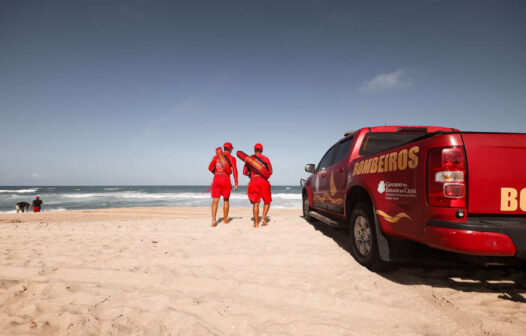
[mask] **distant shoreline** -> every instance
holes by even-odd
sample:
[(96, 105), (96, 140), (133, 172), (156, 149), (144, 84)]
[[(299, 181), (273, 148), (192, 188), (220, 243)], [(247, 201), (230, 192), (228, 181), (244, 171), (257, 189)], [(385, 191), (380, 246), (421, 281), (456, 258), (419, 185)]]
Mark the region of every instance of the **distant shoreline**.
[[(52, 211), (119, 208), (182, 206), (196, 207), (203, 206), (208, 207), (211, 203), (211, 194), (207, 185), (167, 186), (42, 186), (38, 187), (32, 186), (0, 187), (0, 212), (13, 212), (16, 203), (23, 201), (31, 204), (32, 200), (38, 195), (43, 202), (43, 211)], [(272, 186), (272, 208), (301, 208), (301, 186)], [(236, 191), (232, 190), (230, 197), (230, 206), (235, 208), (250, 206), (247, 194), (247, 186), (241, 185)]]

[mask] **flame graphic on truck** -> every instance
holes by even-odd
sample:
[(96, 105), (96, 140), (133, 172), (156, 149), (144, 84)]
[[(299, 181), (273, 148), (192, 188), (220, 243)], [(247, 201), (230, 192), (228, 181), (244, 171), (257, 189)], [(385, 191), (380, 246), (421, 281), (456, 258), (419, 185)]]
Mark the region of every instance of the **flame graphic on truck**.
[(387, 221), (391, 223), (395, 223), (399, 221), (400, 219), (405, 218), (411, 220), (411, 217), (407, 214), (403, 212), (396, 214), (398, 215), (392, 216), (391, 216), (384, 212), (380, 210), (377, 210), (376, 213), (377, 214), (381, 216)]
[(331, 197), (328, 193), (326, 193), (321, 196), (316, 195), (316, 196), (313, 197), (313, 200), (316, 202), (322, 203), (328, 201), (332, 204), (335, 205), (342, 205), (343, 203), (343, 199), (339, 198), (341, 199)]

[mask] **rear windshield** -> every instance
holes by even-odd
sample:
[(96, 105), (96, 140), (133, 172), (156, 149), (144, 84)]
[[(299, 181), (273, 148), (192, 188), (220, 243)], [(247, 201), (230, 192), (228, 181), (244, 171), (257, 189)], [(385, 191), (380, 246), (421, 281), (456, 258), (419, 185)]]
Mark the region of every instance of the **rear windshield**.
[(366, 156), (381, 152), (386, 150), (392, 148), (408, 143), (429, 133), (423, 132), (375, 132), (377, 133), (370, 132), (365, 136), (364, 140), (360, 149), (360, 156)]

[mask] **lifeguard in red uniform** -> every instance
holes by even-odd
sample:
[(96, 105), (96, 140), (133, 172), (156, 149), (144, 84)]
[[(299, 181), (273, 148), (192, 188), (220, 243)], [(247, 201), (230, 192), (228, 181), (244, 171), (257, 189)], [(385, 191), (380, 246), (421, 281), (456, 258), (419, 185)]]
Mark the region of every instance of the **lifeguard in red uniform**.
[(43, 203), (42, 200), (39, 199), (39, 196), (36, 196), (35, 200), (33, 200), (32, 204), (33, 208), (33, 212), (39, 212), (41, 211), (41, 207)]
[[(267, 179), (253, 170), (248, 164), (244, 165), (243, 174), (249, 176), (250, 180), (248, 187), (248, 196), (250, 201), (253, 205), (254, 224), (254, 228), (259, 227), (259, 205), (262, 198), (264, 203), (262, 218), (262, 225), (266, 226), (268, 224), (266, 216), (267, 216), (272, 200), (271, 193), (271, 185)], [(259, 143), (254, 146), (255, 155), (251, 156), (265, 165), (271, 176), (272, 173), (272, 166), (270, 160), (262, 154), (263, 150), (263, 146)]]
[[(230, 173), (225, 172), (224, 168), (217, 156), (215, 155), (209, 165), (209, 169), (214, 175), (213, 182), (211, 188), (211, 195), (213, 199), (212, 208), (212, 224), (213, 228), (217, 225), (216, 216), (219, 200), (222, 195), (224, 202), (224, 215), (223, 222), (227, 225), (230, 221), (228, 220), (229, 204), (229, 199), (232, 188), (230, 177)], [(234, 190), (237, 190), (238, 186), (238, 173), (236, 164), (236, 160), (231, 154), (233, 147), (229, 141), (223, 144), (224, 155), (231, 166), (231, 173), (233, 173), (234, 179)]]

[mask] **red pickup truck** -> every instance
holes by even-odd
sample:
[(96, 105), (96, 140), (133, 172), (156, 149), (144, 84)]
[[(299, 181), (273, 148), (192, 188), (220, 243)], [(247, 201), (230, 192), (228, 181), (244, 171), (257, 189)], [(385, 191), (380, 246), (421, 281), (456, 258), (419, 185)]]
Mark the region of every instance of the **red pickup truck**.
[(351, 253), (358, 262), (372, 270), (381, 270), (392, 260), (399, 239), (419, 242), (434, 248), (465, 254), (483, 256), (513, 257), (526, 260), (526, 134), (465, 132), (450, 128), (421, 126), (386, 126), (366, 128), (348, 133), (328, 150), (317, 166), (308, 163), (304, 169), (311, 174), (302, 184), (303, 214), (306, 219), (315, 218), (331, 225), (348, 227)]

